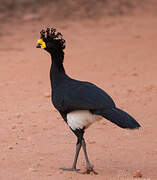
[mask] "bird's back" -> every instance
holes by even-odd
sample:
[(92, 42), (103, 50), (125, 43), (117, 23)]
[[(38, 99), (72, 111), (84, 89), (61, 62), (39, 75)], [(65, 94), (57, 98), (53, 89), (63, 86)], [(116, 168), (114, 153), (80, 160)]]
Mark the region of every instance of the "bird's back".
[(70, 78), (65, 78), (61, 80), (60, 79), (61, 84), (53, 90), (52, 101), (56, 108), (60, 108), (57, 110), (61, 110), (67, 112), (75, 110), (89, 110), (106, 109), (114, 107), (115, 105), (111, 97), (104, 91), (95, 85), (91, 83), (82, 81), (75, 80)]

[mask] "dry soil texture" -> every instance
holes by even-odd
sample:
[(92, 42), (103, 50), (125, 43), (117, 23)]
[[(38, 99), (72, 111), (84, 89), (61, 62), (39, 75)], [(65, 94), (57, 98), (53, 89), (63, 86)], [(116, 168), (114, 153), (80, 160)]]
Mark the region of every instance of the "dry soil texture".
[[(144, 179), (157, 180), (157, 132), (156, 128), (157, 124), (157, 109), (156, 111), (157, 93), (157, 23), (156, 16), (146, 15), (140, 15), (117, 17), (106, 17), (100, 20), (64, 21), (59, 21), (46, 19), (38, 20), (34, 19), (32, 15), (28, 16), (22, 21), (5, 23), (1, 26), (0, 65), (0, 180), (80, 180), (84, 179), (89, 180), (130, 180), (136, 170), (140, 170)], [(75, 149), (76, 138), (64, 122), (51, 103), (50, 96), (50, 82), (49, 78), (50, 58), (48, 54), (40, 49), (36, 49), (36, 42), (39, 37), (40, 30), (49, 24), (54, 25), (63, 33), (66, 40), (66, 45), (64, 65), (67, 73), (72, 77), (76, 79), (90, 81), (98, 85), (110, 94), (113, 98), (118, 106), (133, 115), (142, 126), (142, 129), (130, 131), (121, 129), (115, 125), (106, 120), (97, 123), (91, 126), (86, 132), (85, 136), (87, 143), (88, 153), (98, 175), (84, 175), (73, 172), (63, 172), (59, 167), (70, 167), (72, 163)], [(85, 162), (82, 150), (79, 159), (78, 166), (82, 171), (85, 167)]]

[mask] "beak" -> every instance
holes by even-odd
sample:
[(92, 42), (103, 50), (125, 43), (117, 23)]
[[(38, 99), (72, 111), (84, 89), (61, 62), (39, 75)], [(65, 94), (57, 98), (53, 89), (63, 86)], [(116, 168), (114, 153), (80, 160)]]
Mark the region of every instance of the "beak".
[(41, 45), (39, 44), (37, 44), (36, 48), (41, 48)]
[(45, 42), (41, 39), (40, 38), (37, 42), (37, 44), (36, 48), (40, 48), (45, 49), (46, 47), (46, 46)]

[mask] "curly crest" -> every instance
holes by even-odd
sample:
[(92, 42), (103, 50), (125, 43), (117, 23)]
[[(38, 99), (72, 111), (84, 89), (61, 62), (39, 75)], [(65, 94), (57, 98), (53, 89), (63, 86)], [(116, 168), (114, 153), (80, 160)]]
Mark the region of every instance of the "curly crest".
[(56, 29), (54, 28), (48, 28), (45, 30), (42, 29), (41, 33), (40, 31), (41, 39), (45, 42), (50, 42), (55, 40), (59, 41), (60, 44), (62, 49), (65, 49), (65, 39), (64, 41), (63, 36), (60, 32), (56, 32)]

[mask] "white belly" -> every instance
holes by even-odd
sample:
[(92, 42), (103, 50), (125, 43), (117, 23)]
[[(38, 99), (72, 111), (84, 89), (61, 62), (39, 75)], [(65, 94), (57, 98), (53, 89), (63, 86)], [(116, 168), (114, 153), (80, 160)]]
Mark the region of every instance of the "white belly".
[(87, 128), (93, 123), (96, 121), (100, 120), (101, 118), (102, 120), (102, 116), (92, 114), (90, 111), (86, 110), (75, 110), (77, 111), (73, 111), (67, 114), (67, 122), (70, 127), (74, 130), (79, 129)]

